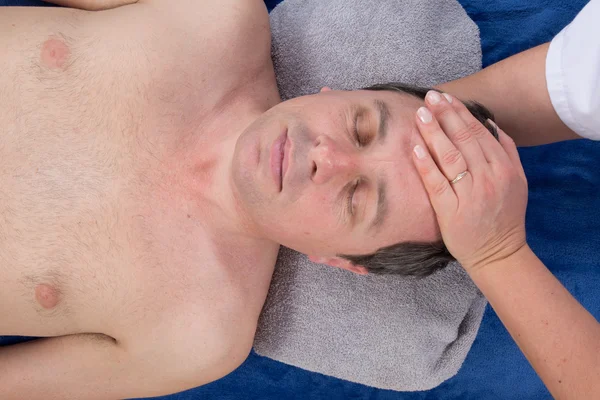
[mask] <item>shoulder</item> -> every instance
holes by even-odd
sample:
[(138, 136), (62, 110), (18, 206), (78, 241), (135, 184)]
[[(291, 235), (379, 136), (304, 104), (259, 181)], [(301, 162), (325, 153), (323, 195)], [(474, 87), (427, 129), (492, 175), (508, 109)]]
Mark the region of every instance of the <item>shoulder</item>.
[[(151, 0), (135, 5), (140, 8), (139, 12), (144, 20), (143, 35), (152, 38), (151, 46), (169, 53), (177, 52), (181, 57), (200, 65), (205, 69), (215, 66), (223, 73), (237, 72), (240, 67), (245, 69), (263, 68), (266, 61), (270, 61), (271, 37), (268, 12), (263, 0), (232, 0), (210, 1), (181, 0), (175, 3), (167, 0)], [(127, 11), (131, 18), (138, 12)]]
[(164, 377), (167, 382), (171, 379), (185, 386), (176, 388), (182, 390), (202, 385), (221, 378), (238, 368), (248, 356), (252, 348), (257, 321), (247, 317), (245, 309), (231, 293), (210, 294), (205, 298), (206, 290), (202, 290), (196, 297), (190, 294), (181, 297), (186, 301), (178, 304), (172, 304), (168, 307), (155, 313), (151, 320), (142, 321), (124, 336), (124, 343), (132, 358), (142, 358), (153, 365), (161, 365), (161, 370), (165, 370), (168, 375)]
[[(220, 2), (215, 2), (211, 9), (212, 21), (219, 21), (214, 32), (217, 34), (215, 42), (220, 49), (235, 60), (243, 60), (244, 69), (254, 65), (263, 66), (266, 59), (270, 61), (271, 43), (271, 33), (268, 13), (263, 0), (229, 0)], [(202, 34), (202, 28), (195, 28), (197, 33)]]
[(171, 0), (149, 0), (138, 5), (157, 11), (156, 17), (164, 24), (170, 25), (175, 24), (179, 29), (194, 30), (200, 32), (211, 32), (225, 34), (236, 33), (240, 34), (245, 33), (266, 34), (270, 36), (268, 12), (263, 0), (231, 0), (209, 1), (183, 0), (178, 1), (176, 7)]

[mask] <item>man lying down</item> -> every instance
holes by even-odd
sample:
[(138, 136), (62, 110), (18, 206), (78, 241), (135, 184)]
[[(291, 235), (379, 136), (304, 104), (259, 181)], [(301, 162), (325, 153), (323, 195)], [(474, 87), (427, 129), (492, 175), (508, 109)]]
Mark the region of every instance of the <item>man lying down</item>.
[[(0, 237), (0, 335), (38, 336), (47, 338), (0, 349), (0, 399), (100, 399), (157, 396), (198, 386), (220, 378), (239, 366), (249, 353), (280, 245), (308, 254), (315, 261), (361, 273), (428, 274), (446, 265), (452, 259), (441, 243), (435, 217), (409, 154), (420, 139), (414, 117), (427, 90), (388, 84), (353, 92), (331, 90), (281, 103), (271, 62), (268, 14), (262, 0), (179, 1), (176, 8), (170, 0), (137, 1), (56, 0), (69, 8), (0, 8)], [(482, 122), (491, 116), (485, 108), (472, 104), (471, 109)]]

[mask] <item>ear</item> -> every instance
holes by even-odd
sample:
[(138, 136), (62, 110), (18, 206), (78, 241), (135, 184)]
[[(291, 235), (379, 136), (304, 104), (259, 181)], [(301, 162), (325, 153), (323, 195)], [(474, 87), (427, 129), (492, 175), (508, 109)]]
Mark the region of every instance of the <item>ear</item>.
[(340, 257), (321, 257), (309, 256), (309, 258), (312, 262), (320, 264), (325, 264), (330, 266), (339, 268), (347, 270), (355, 273), (361, 275), (367, 275), (368, 273), (366, 267), (360, 265), (356, 265), (351, 262), (350, 261)]
[(332, 89), (328, 87), (323, 87), (322, 89), (321, 87), (320, 93), (322, 93), (332, 91)]

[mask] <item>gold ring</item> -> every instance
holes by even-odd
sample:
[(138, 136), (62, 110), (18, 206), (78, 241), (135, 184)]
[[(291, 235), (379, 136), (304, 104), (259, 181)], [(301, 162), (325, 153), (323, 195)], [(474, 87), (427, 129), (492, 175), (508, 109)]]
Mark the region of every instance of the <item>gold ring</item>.
[(449, 182), (452, 184), (455, 184), (465, 177), (468, 173), (468, 171), (464, 171), (456, 176), (456, 178)]

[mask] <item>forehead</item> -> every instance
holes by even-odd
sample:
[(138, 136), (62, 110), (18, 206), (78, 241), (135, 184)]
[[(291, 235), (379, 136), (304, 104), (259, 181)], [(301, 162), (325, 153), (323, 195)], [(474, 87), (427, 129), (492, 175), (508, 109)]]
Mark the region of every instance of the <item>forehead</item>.
[(388, 212), (386, 217), (379, 228), (370, 232), (375, 242), (374, 247), (385, 247), (400, 242), (412, 241), (421, 242), (431, 242), (439, 239), (439, 228), (432, 208), (425, 190), (416, 171), (412, 167), (412, 161), (408, 156), (405, 161), (401, 160), (389, 170), (386, 176), (388, 186), (386, 197), (388, 204)]

